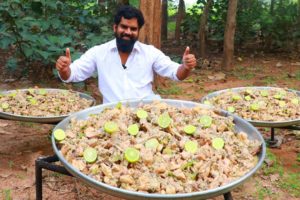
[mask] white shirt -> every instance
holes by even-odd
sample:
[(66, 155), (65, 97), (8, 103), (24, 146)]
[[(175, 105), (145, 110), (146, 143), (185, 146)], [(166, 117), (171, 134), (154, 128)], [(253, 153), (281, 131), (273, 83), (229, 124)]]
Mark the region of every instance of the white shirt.
[(167, 77), (173, 80), (178, 80), (176, 73), (180, 65), (178, 63), (171, 61), (171, 59), (158, 49), (151, 45), (147, 45), (137, 41), (125, 64), (126, 69), (123, 68), (116, 44), (116, 40), (115, 39), (104, 44), (93, 47), (70, 65), (71, 71), (70, 78), (64, 82), (77, 82), (82, 81), (90, 77), (96, 70), (98, 74), (98, 86), (103, 96), (103, 103), (113, 102), (128, 99), (145, 98), (154, 95), (152, 88), (152, 84), (154, 77), (153, 70), (163, 77)]

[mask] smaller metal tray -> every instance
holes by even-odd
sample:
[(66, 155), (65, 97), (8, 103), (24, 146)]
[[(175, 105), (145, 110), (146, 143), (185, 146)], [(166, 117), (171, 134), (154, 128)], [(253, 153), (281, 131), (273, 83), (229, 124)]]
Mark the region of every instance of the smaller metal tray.
[[(246, 120), (252, 124), (257, 127), (274, 127), (272, 128), (280, 127), (284, 127), (296, 125), (300, 125), (300, 119), (289, 120), (283, 121), (277, 121), (279, 122), (266, 121), (252, 120), (244, 119)], [(200, 101), (203, 103), (204, 103), (204, 101), (212, 99), (214, 97), (221, 95), (221, 94), (229, 91), (238, 92), (238, 91), (250, 89), (255, 90), (266, 90), (277, 89), (281, 89), (283, 88), (271, 87), (265, 87), (261, 86), (263, 87), (243, 87), (231, 88), (217, 91), (209, 94), (203, 97)], [(295, 92), (300, 98), (300, 91), (292, 90), (293, 89), (288, 89), (288, 91)]]
[[(70, 115), (71, 113), (69, 115), (65, 115), (46, 117), (48, 116), (43, 117), (27, 116), (21, 115), (17, 115), (10, 113), (4, 112), (0, 112), (0, 118), (8, 119), (12, 120), (21, 121), (31, 122), (44, 123), (55, 123), (59, 122)], [(92, 100), (92, 104), (89, 106), (95, 106), (96, 104), (96, 100), (91, 96), (84, 93), (73, 91), (74, 92), (78, 93), (81, 98), (86, 98), (84, 99)], [(47, 88), (42, 88), (40, 89), (44, 89), (47, 91), (55, 91), (59, 92), (68, 91), (70, 90), (59, 89)], [(18, 90), (10, 90), (1, 92), (3, 94), (12, 93)], [(20, 89), (17, 91), (26, 91), (29, 89)]]

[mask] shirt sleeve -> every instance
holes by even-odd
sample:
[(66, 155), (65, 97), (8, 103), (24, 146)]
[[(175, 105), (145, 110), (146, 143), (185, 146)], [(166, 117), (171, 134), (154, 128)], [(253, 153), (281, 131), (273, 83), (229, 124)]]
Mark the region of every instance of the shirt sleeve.
[(73, 62), (70, 66), (71, 70), (71, 73), (69, 79), (65, 80), (61, 80), (66, 83), (71, 82), (78, 82), (83, 81), (93, 75), (93, 74), (97, 67), (96, 66), (96, 56), (97, 51), (96, 47), (94, 47), (90, 49), (85, 53), (78, 59)]
[(163, 52), (158, 49), (157, 49), (154, 47), (152, 47), (154, 52), (154, 63), (153, 68), (154, 66), (154, 71), (160, 75), (160, 76), (167, 77), (173, 80), (178, 81), (180, 81), (179, 80), (176, 74), (177, 74), (177, 71), (180, 66), (181, 65), (171, 60), (169, 56), (166, 56)]

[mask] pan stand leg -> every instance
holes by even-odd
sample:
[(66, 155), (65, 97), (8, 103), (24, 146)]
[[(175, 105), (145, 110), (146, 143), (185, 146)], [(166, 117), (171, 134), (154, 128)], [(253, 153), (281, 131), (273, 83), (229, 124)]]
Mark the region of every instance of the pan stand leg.
[(36, 200), (42, 200), (42, 169), (47, 169), (51, 171), (60, 173), (65, 175), (72, 176), (63, 166), (61, 166), (53, 164), (51, 163), (59, 161), (58, 157), (55, 154), (54, 156), (42, 157), (38, 158), (35, 162), (35, 169), (36, 187)]
[(225, 200), (233, 200), (233, 198), (231, 194), (231, 192), (228, 192), (223, 195)]

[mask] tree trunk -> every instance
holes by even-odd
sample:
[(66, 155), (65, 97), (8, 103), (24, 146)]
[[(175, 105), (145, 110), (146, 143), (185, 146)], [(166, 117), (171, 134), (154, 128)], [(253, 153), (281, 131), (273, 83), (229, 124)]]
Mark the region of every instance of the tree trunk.
[(232, 62), (234, 53), (234, 40), (236, 24), (236, 17), (238, 0), (229, 0), (228, 7), (226, 24), (224, 38), (223, 57), (223, 61), (222, 65), (223, 69), (228, 70), (228, 71), (233, 68)]
[(176, 21), (175, 36), (175, 40), (179, 42), (180, 41), (181, 27), (181, 23), (185, 15), (185, 5), (184, 0), (180, 0), (179, 3), (177, 16)]
[(162, 0), (162, 17), (161, 30), (161, 34), (162, 40), (167, 40), (168, 34), (167, 26), (168, 24), (168, 0)]
[(270, 14), (273, 15), (274, 14), (274, 10), (275, 0), (271, 0), (270, 5)]
[[(147, 44), (151, 44), (160, 49), (161, 45), (161, 0), (140, 0), (140, 10), (141, 10), (143, 14), (145, 19), (145, 23), (143, 27), (140, 31), (139, 38), (140, 41)], [(154, 84), (154, 89), (157, 89), (158, 85), (165, 85), (165, 83), (164, 79), (156, 74), (155, 73)]]
[(161, 0), (150, 0), (152, 1), (146, 0), (140, 0), (140, 8), (143, 14), (145, 19), (145, 23), (143, 28), (140, 31), (139, 40), (147, 44), (151, 44), (158, 48), (162, 47), (161, 46), (161, 36), (160, 38), (161, 32)]
[(206, 56), (206, 29), (208, 16), (210, 7), (211, 7), (212, 1), (213, 0), (207, 0), (207, 2), (205, 6), (202, 14), (200, 19), (199, 36), (200, 44), (199, 42), (200, 50), (200, 57), (205, 58)]

